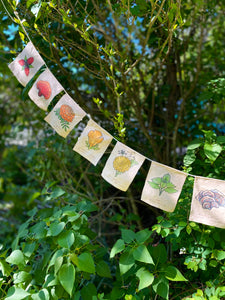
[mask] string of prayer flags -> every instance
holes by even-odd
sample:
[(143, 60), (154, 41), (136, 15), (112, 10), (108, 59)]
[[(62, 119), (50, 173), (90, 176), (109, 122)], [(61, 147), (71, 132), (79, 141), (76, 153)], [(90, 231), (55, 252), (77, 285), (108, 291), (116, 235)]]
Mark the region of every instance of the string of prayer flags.
[(88, 160), (94, 165), (98, 165), (97, 164), (103, 155), (113, 138), (109, 133), (92, 120), (89, 120), (84, 130), (78, 139), (78, 140), (73, 149), (75, 151), (84, 157)]
[(192, 221), (204, 224), (221, 228), (225, 228), (225, 181), (210, 178), (206, 178), (196, 177), (195, 179), (193, 193), (192, 197), (191, 210), (189, 220)]
[(105, 166), (101, 174), (104, 179), (112, 185), (119, 189), (123, 191), (127, 190), (145, 159), (145, 157), (127, 146), (119, 142), (117, 142), (107, 161)]
[(57, 103), (50, 113), (45, 117), (45, 121), (49, 123), (56, 132), (61, 136), (65, 138), (71, 131), (83, 118), (86, 114), (84, 110), (67, 94), (66, 94), (61, 97), (61, 98)]
[(152, 162), (146, 179), (143, 191), (142, 190), (141, 200), (153, 206), (169, 212), (173, 212), (175, 208), (182, 189), (184, 183), (187, 176), (185, 173), (158, 163)]
[(63, 91), (63, 87), (61, 85), (58, 81), (50, 71), (49, 69), (46, 69), (37, 79), (34, 84), (30, 90), (28, 94), (32, 101), (38, 106), (42, 109), (46, 111), (50, 103), (56, 95)]
[(14, 61), (8, 65), (9, 68), (15, 76), (20, 83), (24, 86), (28, 85), (27, 84), (42, 66), (45, 64), (44, 61), (35, 48), (31, 42), (30, 41), (20, 54), (16, 57)]

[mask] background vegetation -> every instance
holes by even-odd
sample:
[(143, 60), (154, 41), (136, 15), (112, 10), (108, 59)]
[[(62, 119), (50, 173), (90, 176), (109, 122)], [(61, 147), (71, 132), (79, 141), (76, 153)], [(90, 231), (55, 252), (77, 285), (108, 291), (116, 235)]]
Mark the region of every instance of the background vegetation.
[[(34, 44), (52, 72), (71, 96), (97, 122), (122, 142), (148, 157), (162, 163), (193, 174), (225, 180), (225, 142), (224, 111), (225, 107), (224, 14), (224, 1), (187, 0), (184, 4), (177, 0), (95, 1), (55, 1), (8, 1), (0, 2), (0, 57), (0, 105), (1, 111), (0, 126), (0, 201), (1, 209), (0, 298), (9, 300), (32, 299), (132, 299), (223, 299), (225, 295), (225, 251), (224, 230), (188, 221), (193, 187), (193, 177), (188, 177), (174, 213), (166, 213), (140, 202), (140, 196), (150, 163), (146, 161), (128, 191), (124, 194), (107, 183), (99, 176), (113, 144), (96, 168), (71, 150), (87, 120), (81, 123), (65, 140), (58, 136), (43, 120), (45, 114), (28, 99), (28, 88), (23, 89), (7, 68), (7, 64), (21, 51), (28, 40), (13, 12), (17, 12)], [(6, 13), (5, 6), (13, 19)]]

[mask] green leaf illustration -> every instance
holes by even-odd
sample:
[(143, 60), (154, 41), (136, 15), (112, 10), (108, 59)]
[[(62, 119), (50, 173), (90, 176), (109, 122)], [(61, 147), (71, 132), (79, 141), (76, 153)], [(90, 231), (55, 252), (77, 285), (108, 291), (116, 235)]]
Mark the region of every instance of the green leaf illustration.
[(170, 194), (172, 193), (176, 193), (178, 191), (174, 188), (177, 187), (169, 180), (171, 180), (171, 176), (170, 174), (166, 174), (162, 176), (164, 177), (156, 177), (151, 179), (151, 181), (148, 181), (149, 185), (153, 188), (159, 190), (159, 196), (164, 192), (166, 192)]

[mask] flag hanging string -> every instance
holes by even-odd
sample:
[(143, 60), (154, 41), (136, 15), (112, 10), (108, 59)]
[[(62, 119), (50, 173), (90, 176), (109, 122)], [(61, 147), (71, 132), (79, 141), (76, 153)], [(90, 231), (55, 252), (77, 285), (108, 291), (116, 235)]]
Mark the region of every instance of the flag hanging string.
[[(32, 41), (28, 33), (23, 24), (23, 23), (25, 20), (25, 19), (22, 21), (17, 11), (14, 11), (15, 16), (17, 17), (23, 30), (25, 34), (28, 39), (32, 44), (33, 45)], [(12, 20), (12, 21), (16, 23), (15, 21), (7, 9), (3, 1), (4, 0), (1, 0), (2, 3), (4, 8), (9, 16)], [(207, 178), (205, 177), (197, 176), (183, 171), (180, 171), (187, 175), (194, 178), (196, 177)], [(156, 162), (156, 161), (153, 160), (149, 158), (144, 155), (145, 159), (151, 162)], [(88, 120), (93, 120), (93, 119), (90, 114), (86, 114), (86, 116), (90, 119)], [(118, 139), (113, 136), (113, 139), (117, 142), (121, 142)], [(46, 69), (50, 70), (49, 69), (47, 65), (44, 60), (44, 64), (46, 68)], [(68, 95), (67, 91), (65, 90), (63, 86), (62, 87), (64, 92)], [(166, 165), (157, 162), (160, 165), (164, 166)]]

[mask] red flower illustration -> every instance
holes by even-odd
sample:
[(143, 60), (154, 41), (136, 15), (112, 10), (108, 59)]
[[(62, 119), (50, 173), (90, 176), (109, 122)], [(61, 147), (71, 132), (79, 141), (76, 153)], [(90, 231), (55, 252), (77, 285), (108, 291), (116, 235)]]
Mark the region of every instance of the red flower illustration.
[(34, 58), (33, 57), (29, 57), (28, 60), (26, 56), (25, 55), (25, 59), (22, 59), (18, 61), (21, 66), (22, 66), (22, 70), (24, 70), (27, 77), (29, 74), (30, 67), (31, 68), (33, 68), (32, 64), (34, 60)]

